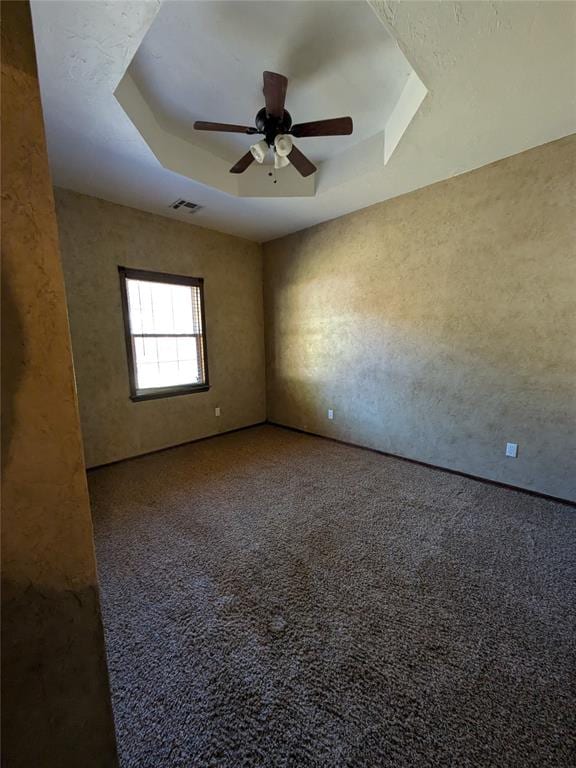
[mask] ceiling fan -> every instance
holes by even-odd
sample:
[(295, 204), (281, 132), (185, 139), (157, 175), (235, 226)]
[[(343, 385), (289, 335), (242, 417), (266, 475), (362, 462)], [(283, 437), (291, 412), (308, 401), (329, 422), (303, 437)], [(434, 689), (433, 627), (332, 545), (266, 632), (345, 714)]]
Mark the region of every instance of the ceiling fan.
[(352, 117), (343, 117), (309, 122), (292, 125), (292, 118), (284, 108), (288, 81), (286, 77), (280, 74), (265, 71), (263, 75), (265, 106), (258, 111), (255, 120), (255, 127), (231, 124), (196, 121), (194, 125), (195, 130), (241, 133), (251, 135), (259, 134), (265, 137), (251, 147), (249, 151), (230, 169), (231, 173), (238, 174), (243, 172), (255, 161), (263, 164), (269, 148), (274, 151), (274, 168), (286, 167), (290, 162), (304, 178), (317, 171), (316, 166), (293, 144), (292, 137), (298, 138), (343, 135), (350, 135), (353, 130)]

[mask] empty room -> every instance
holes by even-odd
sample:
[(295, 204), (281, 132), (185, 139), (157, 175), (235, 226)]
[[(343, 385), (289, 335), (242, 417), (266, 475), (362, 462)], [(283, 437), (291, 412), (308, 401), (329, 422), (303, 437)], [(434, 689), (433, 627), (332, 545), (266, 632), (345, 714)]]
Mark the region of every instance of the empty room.
[(2, 766), (9, 768), (572, 768), (576, 763), (576, 2), (427, 0), (11, 0), (2, 4)]

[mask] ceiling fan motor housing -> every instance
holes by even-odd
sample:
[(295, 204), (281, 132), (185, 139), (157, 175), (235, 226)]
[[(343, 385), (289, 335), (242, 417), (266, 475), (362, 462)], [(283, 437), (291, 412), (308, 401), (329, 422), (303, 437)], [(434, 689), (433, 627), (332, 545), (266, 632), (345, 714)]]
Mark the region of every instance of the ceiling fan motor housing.
[(265, 137), (251, 146), (249, 150), (229, 171), (234, 174), (244, 173), (254, 160), (263, 164), (269, 148), (274, 152), (275, 169), (292, 164), (303, 177), (307, 177), (318, 169), (293, 143), (291, 138), (350, 135), (353, 131), (352, 117), (345, 117), (314, 121), (292, 125), (292, 117), (284, 107), (288, 82), (286, 77), (280, 74), (264, 70), (263, 77), (263, 92), (266, 106), (259, 110), (255, 118), (255, 127), (242, 125), (201, 121), (195, 121), (194, 126), (195, 130), (218, 131), (251, 135), (260, 134)]
[(257, 114), (255, 120), (255, 124), (258, 131), (264, 134), (267, 144), (271, 147), (274, 145), (274, 141), (277, 135), (288, 133), (292, 124), (292, 120), (291, 116), (287, 110), (283, 110), (283, 114), (280, 119), (268, 114), (264, 106)]

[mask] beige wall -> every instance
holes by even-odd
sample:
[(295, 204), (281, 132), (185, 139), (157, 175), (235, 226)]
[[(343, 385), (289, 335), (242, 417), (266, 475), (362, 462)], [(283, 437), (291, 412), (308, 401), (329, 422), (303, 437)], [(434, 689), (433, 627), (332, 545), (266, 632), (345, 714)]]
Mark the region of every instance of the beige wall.
[(73, 768), (108, 768), (117, 764), (92, 539), (92, 528), (82, 449), (53, 198), (46, 151), (28, 2), (2, 2), (2, 764), (14, 768)]
[[(576, 418), (576, 314), (575, 193), (576, 139), (572, 137), (264, 245), (267, 353), (267, 413), (270, 420), (450, 468), (566, 498), (576, 499), (573, 422)], [(257, 244), (57, 189), (57, 205), (87, 464), (93, 466), (260, 421), (265, 417), (261, 248)], [(117, 264), (204, 277), (211, 391), (187, 396), (133, 403), (129, 399)], [(504, 458), (505, 441), (519, 442), (519, 458)], [(328, 406), (336, 410), (333, 423), (325, 418)], [(213, 415), (217, 404), (223, 409), (220, 420)]]
[[(85, 454), (90, 467), (263, 421), (265, 417), (265, 396), (261, 250), (259, 244), (63, 190), (56, 190), (57, 212), (67, 293)], [(118, 272), (118, 265), (204, 278), (210, 390), (177, 397), (137, 402), (129, 400), (129, 387)], [(214, 406), (221, 406), (221, 418), (214, 417)]]
[[(576, 500), (576, 137), (569, 137), (469, 173), (264, 245), (267, 346), (268, 417), (273, 421), (560, 497)], [(518, 459), (504, 458), (505, 441), (519, 442)], [(325, 418), (328, 407), (336, 411), (333, 423)]]

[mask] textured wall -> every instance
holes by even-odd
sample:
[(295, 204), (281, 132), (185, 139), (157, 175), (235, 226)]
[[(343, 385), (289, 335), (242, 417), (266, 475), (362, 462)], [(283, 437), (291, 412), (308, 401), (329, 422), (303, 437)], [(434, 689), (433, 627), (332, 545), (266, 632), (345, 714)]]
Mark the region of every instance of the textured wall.
[[(418, 191), (264, 245), (267, 346), (268, 416), (271, 420), (449, 468), (576, 500), (576, 137), (569, 137)], [(518, 459), (504, 458), (505, 441), (519, 442)], [(326, 420), (326, 408), (335, 408), (335, 421)]]
[[(262, 294), (262, 259), (260, 246), (254, 243), (63, 190), (56, 190), (57, 213), (67, 293), (85, 453), (88, 466), (102, 464), (262, 421), (265, 417), (265, 385)], [(195, 276), (204, 278), (210, 391), (175, 397), (137, 402), (129, 400), (129, 385), (117, 265)], [(214, 407), (221, 406), (221, 418), (215, 418)]]
[(90, 510), (87, 492), (54, 207), (45, 143), (28, 2), (2, 3), (2, 504), (2, 764), (14, 768), (110, 767), (117, 764), (96, 578)]

